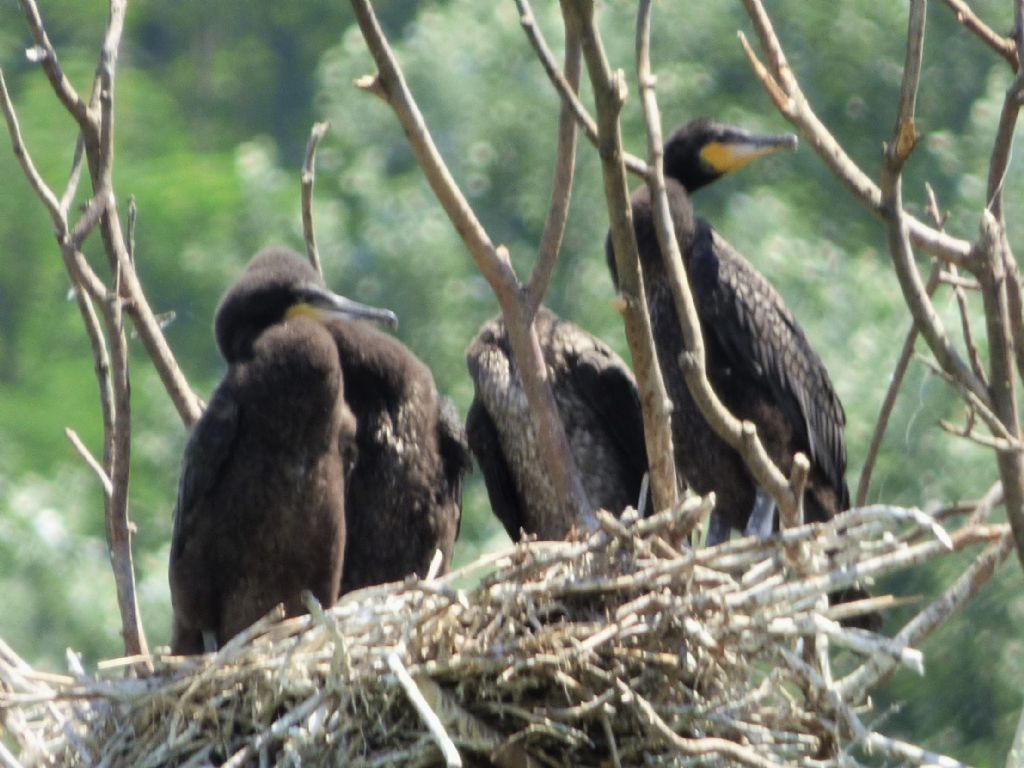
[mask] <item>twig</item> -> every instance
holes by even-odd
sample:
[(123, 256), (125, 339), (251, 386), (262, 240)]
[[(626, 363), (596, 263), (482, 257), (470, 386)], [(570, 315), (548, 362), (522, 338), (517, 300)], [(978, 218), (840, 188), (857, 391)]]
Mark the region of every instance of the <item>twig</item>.
[[(578, 85), (571, 84), (568, 71), (564, 74), (560, 71), (537, 23), (528, 0), (516, 0), (521, 14), (521, 22), (528, 39), (534, 49), (554, 88), (561, 98), (564, 106), (569, 110), (592, 145), (599, 147), (598, 126), (580, 100), (578, 94)], [(645, 178), (649, 168), (643, 160), (631, 154), (623, 152), (623, 160), (628, 171)], [(567, 27), (567, 52), (569, 39), (570, 32)], [(528, 17), (531, 23), (525, 22)]]
[(403, 664), (396, 652), (392, 651), (387, 654), (387, 663), (389, 668), (395, 676), (438, 746), (449, 768), (459, 768), (463, 765), (461, 756), (438, 717), (430, 707)]
[(301, 210), (303, 231), (308, 258), (318, 274), (323, 275), (322, 265), (316, 243), (313, 216), (313, 192), (315, 180), (315, 157), (318, 145), (329, 127), (329, 122), (318, 122), (313, 125), (307, 147), (300, 179), (301, 183)]
[[(1020, 443), (1021, 436), (1018, 405), (1016, 394), (1011, 321), (1007, 295), (1005, 265), (1008, 258), (1003, 247), (1006, 241), (1005, 228), (992, 213), (986, 210), (982, 212), (981, 233), (978, 243), (980, 254), (988, 267), (978, 275), (981, 282), (989, 347), (989, 361), (993, 411), (1005, 429), (1008, 438), (1015, 443)], [(996, 451), (996, 459), (1004, 493), (1007, 517), (1014, 534), (1019, 560), (1024, 566), (1024, 455), (1019, 451)]]
[(65, 220), (62, 214), (61, 206), (55, 195), (39, 174), (24, 143), (14, 107), (10, 97), (2, 69), (0, 69), (0, 102), (8, 128), (12, 146), (12, 150), (32, 188), (43, 203), (52, 220), (57, 231), (61, 231), (62, 224), (66, 226)]
[(870, 732), (863, 741), (865, 747), (875, 753), (883, 753), (902, 761), (908, 761), (915, 765), (924, 765), (930, 768), (970, 768), (969, 765), (943, 755), (929, 751), (903, 741), (891, 738), (875, 732)]
[[(525, 290), (528, 312), (531, 318), (543, 300), (558, 256), (565, 230), (571, 198), (575, 166), (575, 156), (577, 140), (575, 119), (570, 104), (564, 100), (560, 111), (553, 186), (547, 215), (535, 266)], [(578, 92), (580, 80), (582, 53), (579, 37), (575, 29), (566, 28), (564, 72), (565, 81), (574, 94)], [(527, 0), (516, 0), (521, 15), (520, 22), (530, 40), (537, 40), (540, 46), (546, 51), (537, 23)]]
[(974, 340), (974, 336), (971, 325), (969, 311), (963, 285), (958, 282), (959, 275), (956, 265), (949, 264), (946, 272), (952, 279), (949, 283), (956, 299), (961, 321), (961, 329), (971, 368), (975, 375), (987, 388), (988, 383), (978, 348)]
[(65, 428), (65, 435), (82, 458), (99, 479), (105, 495), (107, 498), (111, 497), (113, 490), (111, 481), (103, 467), (95, 458), (84, 444), (74, 430), (70, 428)]
[(625, 169), (622, 161), (623, 147), (618, 117), (623, 105), (625, 88), (621, 73), (614, 76), (608, 63), (594, 18), (593, 4), (562, 1), (561, 5), (566, 27), (576, 27), (581, 37), (584, 57), (594, 93), (599, 125), (599, 152), (618, 280), (619, 295), (622, 300), (625, 331), (641, 401), (647, 454), (650, 466), (652, 496), (655, 510), (674, 508), (677, 495), (677, 482), (670, 424), (670, 403), (655, 352), (646, 297), (643, 288)]
[(707, 756), (718, 755), (739, 764), (761, 768), (777, 768), (777, 764), (762, 757), (755, 752), (737, 743), (723, 739), (711, 737), (685, 739), (674, 732), (646, 699), (630, 689), (623, 682), (618, 682), (623, 699), (635, 701), (641, 714), (657, 735), (679, 753), (690, 756)]
[(481, 272), (492, 288), (501, 306), (513, 353), (538, 435), (538, 447), (550, 474), (552, 483), (564, 507), (575, 519), (592, 528), (596, 525), (559, 417), (557, 408), (546, 380), (546, 369), (535, 332), (507, 251), (503, 246), (495, 247), (450, 173), (433, 140), (368, 0), (351, 0), (355, 16), (378, 69), (378, 74), (357, 81), (357, 86), (381, 96), (395, 112), (425, 177)]
[[(782, 115), (794, 125), (840, 182), (863, 204), (876, 215), (884, 219), (891, 214), (883, 204), (881, 190), (853, 161), (814, 112), (801, 89), (789, 65), (761, 0), (743, 0), (771, 67), (771, 72), (759, 60), (743, 34), (739, 32), (739, 38), (754, 71)], [(955, 238), (926, 225), (911, 216), (905, 216), (906, 225), (912, 243), (932, 255), (967, 267), (971, 257), (971, 245), (966, 241)]]
[[(866, 504), (875, 463), (901, 387), (909, 367), (918, 335), (918, 326), (912, 321), (906, 333), (903, 345), (884, 397), (860, 475), (854, 506), (860, 507)], [(932, 297), (942, 273), (941, 263), (933, 262), (932, 270), (925, 288), (926, 294)]]
[(1016, 48), (1013, 40), (1002, 36), (992, 30), (984, 21), (979, 18), (964, 0), (943, 0), (955, 14), (958, 22), (977, 36), (980, 40), (1005, 59), (1016, 72), (1020, 65)]
[[(970, 600), (992, 576), (997, 568), (1014, 548), (1013, 536), (1009, 532), (997, 541), (991, 544), (959, 578), (936, 600), (920, 612), (900, 630), (892, 640), (910, 647), (920, 645), (933, 631)], [(841, 696), (848, 701), (858, 701), (866, 691), (871, 690), (894, 671), (898, 665), (891, 657), (874, 656), (837, 683)]]
[(906, 216), (903, 209), (901, 191), (902, 168), (917, 142), (918, 136), (914, 121), (914, 111), (921, 68), (926, 6), (923, 0), (917, 0), (910, 5), (907, 53), (898, 116), (893, 138), (884, 150), (880, 185), (891, 257), (907, 305), (922, 336), (943, 369), (987, 406), (991, 407), (988, 390), (961, 357), (950, 341), (938, 315), (928, 296), (913, 257)]

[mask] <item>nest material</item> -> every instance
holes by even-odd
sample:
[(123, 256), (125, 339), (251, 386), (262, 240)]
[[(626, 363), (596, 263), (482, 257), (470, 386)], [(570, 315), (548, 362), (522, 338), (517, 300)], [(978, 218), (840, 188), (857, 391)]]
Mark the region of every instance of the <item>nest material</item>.
[[(601, 529), (580, 541), (523, 543), (438, 579), (391, 584), (351, 593), (329, 612), (311, 604), (311, 615), (283, 621), (273, 613), (208, 657), (155, 656), (152, 676), (111, 679), (118, 662), (102, 664), (98, 676), (37, 673), (0, 642), (0, 717), (22, 752), (16, 759), (0, 742), (0, 764), (148, 766), (177, 765), (268, 765), (427, 766), (453, 764), (521, 766), (729, 765), (854, 764), (846, 753), (852, 745), (885, 738), (865, 728), (856, 709), (887, 664), (921, 668), (920, 654), (897, 640), (840, 625), (837, 620), (880, 608), (887, 598), (828, 607), (827, 593), (969, 544), (996, 539), (998, 530), (952, 540), (931, 518), (913, 510), (866, 507), (827, 523), (791, 529), (765, 542), (748, 538), (695, 552), (671, 543), (710, 507), (706, 500), (690, 499), (678, 509), (641, 520), (600, 515)], [(834, 680), (833, 666), (845, 666), (845, 676)], [(457, 588), (475, 575), (475, 587)]]

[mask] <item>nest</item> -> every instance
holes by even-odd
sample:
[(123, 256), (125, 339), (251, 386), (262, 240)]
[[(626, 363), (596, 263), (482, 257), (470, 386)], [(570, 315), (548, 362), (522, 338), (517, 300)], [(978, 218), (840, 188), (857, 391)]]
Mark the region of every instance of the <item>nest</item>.
[(327, 612), (310, 602), (310, 615), (282, 621), (277, 613), (261, 620), (213, 654), (201, 657), (153, 656), (153, 674), (121, 676), (138, 658), (102, 663), (96, 676), (74, 668), (69, 676), (36, 672), (0, 642), (0, 718), (21, 751), (16, 757), (0, 743), (0, 764), (148, 766), (335, 764), (348, 766), (435, 765), (551, 766), (856, 764), (849, 751), (886, 741), (862, 722), (868, 690), (897, 664), (921, 669), (921, 656), (900, 637), (890, 638), (839, 623), (892, 603), (888, 596), (829, 606), (826, 594), (971, 544), (998, 540), (1006, 526), (978, 526), (950, 535), (929, 516), (915, 510), (864, 507), (825, 523), (794, 528), (763, 542), (748, 538), (697, 551), (674, 544), (710, 506), (707, 500), (690, 498), (677, 509), (644, 519), (600, 515), (600, 529), (576, 541), (522, 543), (442, 577), (387, 585), (349, 594)]

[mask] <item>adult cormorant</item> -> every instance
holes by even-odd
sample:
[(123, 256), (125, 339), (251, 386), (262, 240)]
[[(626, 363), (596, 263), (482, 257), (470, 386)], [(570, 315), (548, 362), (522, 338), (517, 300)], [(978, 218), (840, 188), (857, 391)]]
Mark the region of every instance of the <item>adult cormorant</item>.
[[(626, 364), (603, 342), (542, 306), (536, 313), (535, 329), (547, 368), (552, 391), (585, 490), (592, 506), (619, 513), (628, 505), (637, 505), (643, 476), (647, 467), (640, 402), (633, 376)], [(576, 521), (565, 519), (540, 457), (522, 385), (513, 363), (505, 326), (500, 316), (484, 324), (466, 352), (467, 365), (475, 385), (475, 396), (465, 423), (470, 446), (483, 472), (491, 506), (513, 540), (520, 539), (521, 530), (545, 540), (563, 539)]]
[[(687, 123), (674, 132), (665, 145), (664, 164), (668, 197), (678, 242), (694, 298), (705, 345), (707, 375), (716, 394), (737, 418), (753, 421), (770, 457), (788, 476), (795, 451), (806, 453), (812, 465), (803, 502), (807, 521), (823, 521), (848, 508), (849, 495), (845, 479), (846, 451), (843, 433), (845, 414), (824, 366), (776, 289), (702, 219), (694, 217), (689, 196), (701, 187), (760, 156), (795, 145), (795, 137), (762, 135), (703, 119)], [(666, 280), (647, 186), (632, 193), (632, 212), (654, 338), (668, 393), (673, 402), (672, 427), (677, 466), (691, 486), (700, 493), (716, 492), (716, 503), (708, 538), (709, 545), (727, 539), (732, 528), (767, 537), (774, 524), (774, 502), (756, 485), (740, 456), (710, 429), (688, 391), (679, 362), (684, 347), (675, 306)], [(608, 263), (615, 277), (615, 264), (610, 237), (606, 244)]]
[(322, 323), (328, 316), (365, 317), (394, 321), (393, 313), (364, 306), (329, 292), (308, 262), (286, 249), (270, 248), (258, 254), (220, 302), (215, 319), (215, 337), (229, 368), (191, 434), (185, 452), (173, 525), (169, 572), (173, 612), (172, 653), (211, 652), (282, 601), (289, 616), (302, 612), (301, 591), (307, 589), (328, 607), (336, 601), (345, 543), (345, 477), (356, 433), (356, 420), (344, 401), (345, 385), (334, 340)]
[(442, 553), (441, 573), (448, 569), (460, 523), (463, 478), (472, 466), (461, 423), (451, 402), (438, 394), (431, 371), (402, 343), (364, 323), (339, 319), (326, 323), (337, 348), (345, 378), (345, 397), (357, 421), (356, 444), (359, 457), (349, 479), (346, 503), (347, 541), (341, 585), (341, 594), (366, 586), (398, 580), (412, 574), (425, 577), (437, 549)]

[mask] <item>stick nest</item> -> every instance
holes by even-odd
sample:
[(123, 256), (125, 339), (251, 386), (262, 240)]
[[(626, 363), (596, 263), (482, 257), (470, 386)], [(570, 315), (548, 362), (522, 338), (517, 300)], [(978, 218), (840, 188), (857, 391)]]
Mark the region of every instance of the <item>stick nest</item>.
[(868, 739), (857, 710), (872, 685), (898, 664), (921, 668), (920, 654), (898, 640), (837, 623), (884, 606), (889, 597), (829, 607), (825, 594), (973, 543), (991, 542), (1006, 533), (997, 525), (949, 535), (928, 516), (914, 510), (865, 507), (823, 524), (796, 527), (763, 542), (748, 538), (694, 551), (674, 544), (709, 507), (709, 500), (690, 498), (677, 509), (640, 520), (627, 513), (621, 521), (601, 512), (599, 530), (577, 541), (522, 543), (440, 578), (386, 585), (348, 594), (333, 609), (283, 621), (271, 613), (212, 655), (187, 658), (156, 654), (153, 675), (120, 677), (120, 669), (139, 660), (104, 662), (95, 676), (74, 667), (68, 676), (36, 672), (0, 641), (0, 718), (21, 752), (16, 758), (0, 743), (0, 764), (150, 766), (173, 765), (268, 765), (427, 766), (451, 764), (522, 766), (677, 764), (723, 765), (836, 764), (850, 747)]

